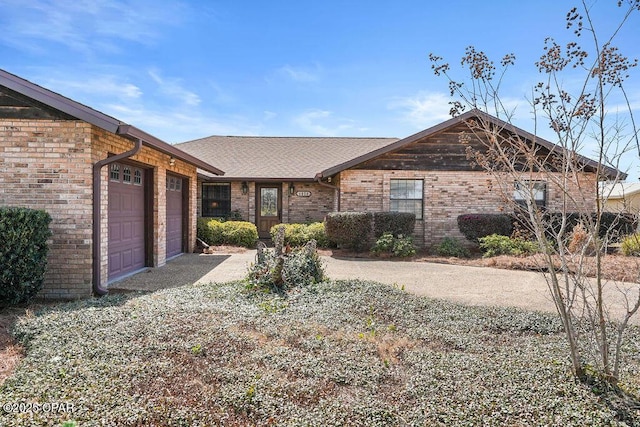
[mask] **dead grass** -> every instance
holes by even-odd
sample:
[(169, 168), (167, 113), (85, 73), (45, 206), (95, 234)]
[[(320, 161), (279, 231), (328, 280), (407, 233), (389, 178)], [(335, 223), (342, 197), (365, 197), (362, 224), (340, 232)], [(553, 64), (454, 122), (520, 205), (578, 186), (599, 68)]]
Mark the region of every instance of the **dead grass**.
[[(335, 249), (318, 250), (321, 255), (342, 258), (357, 258), (439, 263), (446, 264), (496, 268), (512, 270), (541, 271), (547, 267), (540, 254), (528, 256), (508, 256), (504, 255), (488, 258), (482, 258), (481, 254), (476, 253), (470, 258), (441, 257), (422, 252), (411, 258), (374, 257), (367, 252), (358, 253), (350, 251)], [(629, 257), (617, 254), (610, 254), (603, 258), (604, 279), (629, 282), (637, 282), (640, 278), (640, 257)], [(586, 257), (586, 274), (592, 278), (595, 274), (595, 257)], [(575, 271), (576, 265), (570, 263), (569, 268)], [(560, 268), (560, 261), (556, 258), (556, 268)]]
[(5, 309), (0, 312), (0, 387), (4, 383), (5, 379), (11, 375), (23, 356), (23, 351), (22, 347), (15, 343), (10, 332), (17, 318), (24, 313), (24, 309)]

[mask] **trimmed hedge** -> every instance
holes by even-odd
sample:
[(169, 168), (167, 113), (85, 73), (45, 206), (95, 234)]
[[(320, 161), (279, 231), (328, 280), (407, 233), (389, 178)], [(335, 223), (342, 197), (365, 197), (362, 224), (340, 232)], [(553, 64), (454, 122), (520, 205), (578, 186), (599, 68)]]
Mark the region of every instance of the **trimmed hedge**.
[(411, 213), (395, 212), (376, 212), (373, 214), (374, 228), (374, 234), (375, 238), (379, 238), (386, 233), (390, 233), (397, 237), (401, 235), (406, 236), (411, 236), (414, 230), (416, 221), (415, 214)]
[(466, 214), (457, 216), (457, 221), (460, 232), (469, 240), (473, 242), (478, 242), (478, 239), (494, 234), (506, 236), (510, 236), (513, 231), (513, 220), (512, 216), (505, 214)]
[(337, 212), (329, 213), (325, 218), (325, 229), (327, 237), (341, 247), (360, 251), (368, 247), (371, 240), (373, 224), (372, 225), (373, 214), (369, 212)]
[[(602, 212), (600, 218), (601, 222), (599, 232), (599, 237), (603, 238), (608, 232), (611, 239), (615, 240), (620, 240), (625, 236), (633, 234), (636, 230), (638, 225), (638, 220), (636, 216), (631, 214), (622, 214), (610, 212)], [(574, 212), (566, 213), (566, 222), (565, 235), (570, 236), (575, 226), (587, 219), (595, 222), (596, 217), (596, 213), (583, 214)], [(559, 212), (546, 212), (543, 220), (550, 225), (550, 238), (554, 238), (551, 232), (555, 234), (559, 232), (561, 226), (563, 214)], [(526, 217), (524, 220), (518, 215), (513, 215), (512, 218), (513, 223), (524, 228), (526, 225)]]
[(296, 223), (290, 224), (277, 224), (271, 228), (270, 233), (272, 239), (274, 242), (278, 227), (283, 226), (285, 229), (284, 244), (295, 247), (303, 246), (311, 240), (315, 240), (318, 247), (325, 248), (330, 247), (330, 241), (326, 235), (324, 223), (318, 222), (307, 224)]
[(249, 248), (254, 247), (258, 239), (258, 234), (256, 226), (252, 223), (244, 221), (221, 221), (216, 219), (202, 218), (198, 218), (197, 237), (210, 245), (215, 245), (224, 244), (236, 246), (241, 246)]
[(0, 271), (0, 306), (7, 306), (27, 302), (37, 294), (42, 288), (46, 269), (48, 248), (47, 239), (52, 235), (48, 227), (51, 221), (50, 215), (46, 211), (23, 208), (0, 208)]
[(415, 225), (415, 215), (410, 213), (390, 212), (334, 212), (329, 214), (325, 218), (325, 231), (328, 238), (331, 242), (335, 242), (338, 246), (359, 251), (366, 249), (369, 245), (386, 233), (391, 233), (394, 237), (403, 236), (412, 236)]

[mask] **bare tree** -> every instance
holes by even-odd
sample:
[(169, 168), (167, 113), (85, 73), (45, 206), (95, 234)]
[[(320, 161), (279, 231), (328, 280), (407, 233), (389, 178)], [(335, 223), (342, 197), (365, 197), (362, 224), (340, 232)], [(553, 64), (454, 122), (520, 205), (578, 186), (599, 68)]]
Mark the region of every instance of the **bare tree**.
[[(616, 240), (615, 221), (603, 222), (602, 188), (598, 181), (608, 178), (616, 181), (622, 155), (630, 150), (640, 150), (639, 137), (630, 102), (624, 86), (637, 62), (622, 55), (613, 43), (630, 16), (640, 11), (640, 0), (617, 1), (621, 13), (619, 24), (605, 40), (594, 27), (594, 18), (588, 4), (583, 0), (580, 8), (574, 8), (566, 15), (567, 29), (571, 31), (573, 40), (562, 46), (549, 37), (545, 40), (543, 54), (535, 65), (543, 80), (532, 88), (531, 106), (536, 130), (540, 124), (548, 124), (555, 134), (554, 146), (532, 134), (525, 137), (512, 126), (514, 111), (508, 109), (501, 99), (501, 87), (516, 57), (512, 54), (505, 55), (498, 68), (483, 52), (469, 46), (460, 62), (469, 75), (461, 80), (453, 77), (451, 68), (440, 56), (430, 55), (434, 73), (447, 79), (453, 97), (451, 113), (455, 117), (470, 108), (477, 109), (476, 118), (467, 122), (469, 131), (461, 136), (462, 142), (476, 137), (484, 143), (483, 151), (468, 149), (469, 157), (493, 176), (505, 201), (520, 214), (521, 222), (538, 244), (550, 293), (564, 327), (574, 374), (581, 379), (595, 376), (613, 385), (618, 384), (624, 337), (629, 321), (640, 309), (640, 287), (635, 283), (615, 283), (603, 277), (603, 265), (609, 245)], [(592, 161), (579, 154), (587, 142), (596, 142), (597, 161)], [(555, 197), (549, 208), (557, 212), (551, 213), (542, 208), (539, 203), (546, 190)], [(562, 77), (568, 72), (580, 75), (581, 85), (568, 87)], [(622, 299), (625, 309), (614, 314), (607, 309), (612, 298)], [(621, 100), (625, 108), (614, 116), (609, 115), (608, 107)], [(584, 41), (589, 48), (582, 48), (578, 41)]]

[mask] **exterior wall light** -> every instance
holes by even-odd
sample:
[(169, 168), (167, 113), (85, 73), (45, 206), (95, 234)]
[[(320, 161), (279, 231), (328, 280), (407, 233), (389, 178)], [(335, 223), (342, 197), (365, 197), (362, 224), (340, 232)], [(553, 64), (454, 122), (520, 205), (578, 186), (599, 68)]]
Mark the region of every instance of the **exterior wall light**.
[(289, 185), (289, 194), (292, 195), (294, 194), (295, 190), (295, 188), (293, 183), (292, 181)]
[(176, 159), (172, 157), (170, 157), (169, 164), (171, 166), (175, 166), (176, 163)]
[(241, 187), (242, 194), (245, 195), (248, 193), (248, 185), (246, 181), (243, 181)]

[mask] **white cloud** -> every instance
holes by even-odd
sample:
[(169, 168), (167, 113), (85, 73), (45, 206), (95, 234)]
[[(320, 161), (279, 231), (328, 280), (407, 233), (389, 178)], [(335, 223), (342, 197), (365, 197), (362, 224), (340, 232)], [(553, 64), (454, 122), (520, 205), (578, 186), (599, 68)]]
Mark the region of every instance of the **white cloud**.
[(398, 110), (401, 112), (403, 121), (407, 122), (418, 129), (425, 129), (433, 125), (451, 118), (449, 113), (450, 105), (448, 104), (451, 99), (448, 95), (441, 93), (435, 93), (420, 91), (416, 96), (396, 98), (389, 103), (388, 108), (392, 110)]
[(122, 104), (111, 104), (104, 107), (106, 111), (124, 122), (132, 124), (160, 139), (170, 143), (177, 143), (213, 135), (246, 135), (257, 134), (259, 129), (255, 123), (241, 116), (224, 116), (192, 109), (185, 110), (149, 109), (143, 106), (134, 106)]
[(305, 67), (299, 66), (295, 67), (288, 64), (278, 69), (278, 73), (287, 77), (296, 82), (303, 83), (307, 83), (316, 82), (320, 80), (322, 71), (318, 65), (314, 67)]
[(124, 40), (145, 44), (151, 44), (161, 37), (163, 27), (178, 25), (187, 10), (184, 4), (177, 2), (169, 2), (161, 4), (151, 0), (28, 0), (0, 0), (3, 15), (0, 20), (3, 26), (0, 42), (35, 51), (42, 51), (46, 49), (40, 42), (45, 41), (63, 45), (91, 56), (96, 51), (121, 51), (120, 42)]
[(123, 97), (129, 99), (137, 99), (141, 97), (143, 93), (139, 87), (131, 83), (124, 81), (121, 77), (114, 75), (97, 75), (86, 79), (69, 79), (69, 75), (65, 78), (58, 76), (54, 78), (49, 78), (43, 86), (50, 87), (54, 87), (65, 96), (73, 97), (77, 94), (83, 94), (101, 97)]
[(196, 106), (200, 104), (201, 100), (197, 94), (184, 88), (180, 79), (169, 79), (161, 77), (159, 71), (155, 69), (152, 69), (147, 72), (151, 78), (158, 86), (159, 91), (164, 94), (181, 100), (185, 105), (192, 106)]
[(325, 136), (345, 136), (355, 131), (360, 132), (364, 130), (356, 128), (354, 121), (350, 119), (335, 117), (331, 111), (317, 109), (313, 109), (302, 113), (294, 117), (293, 122), (305, 132), (312, 135)]

